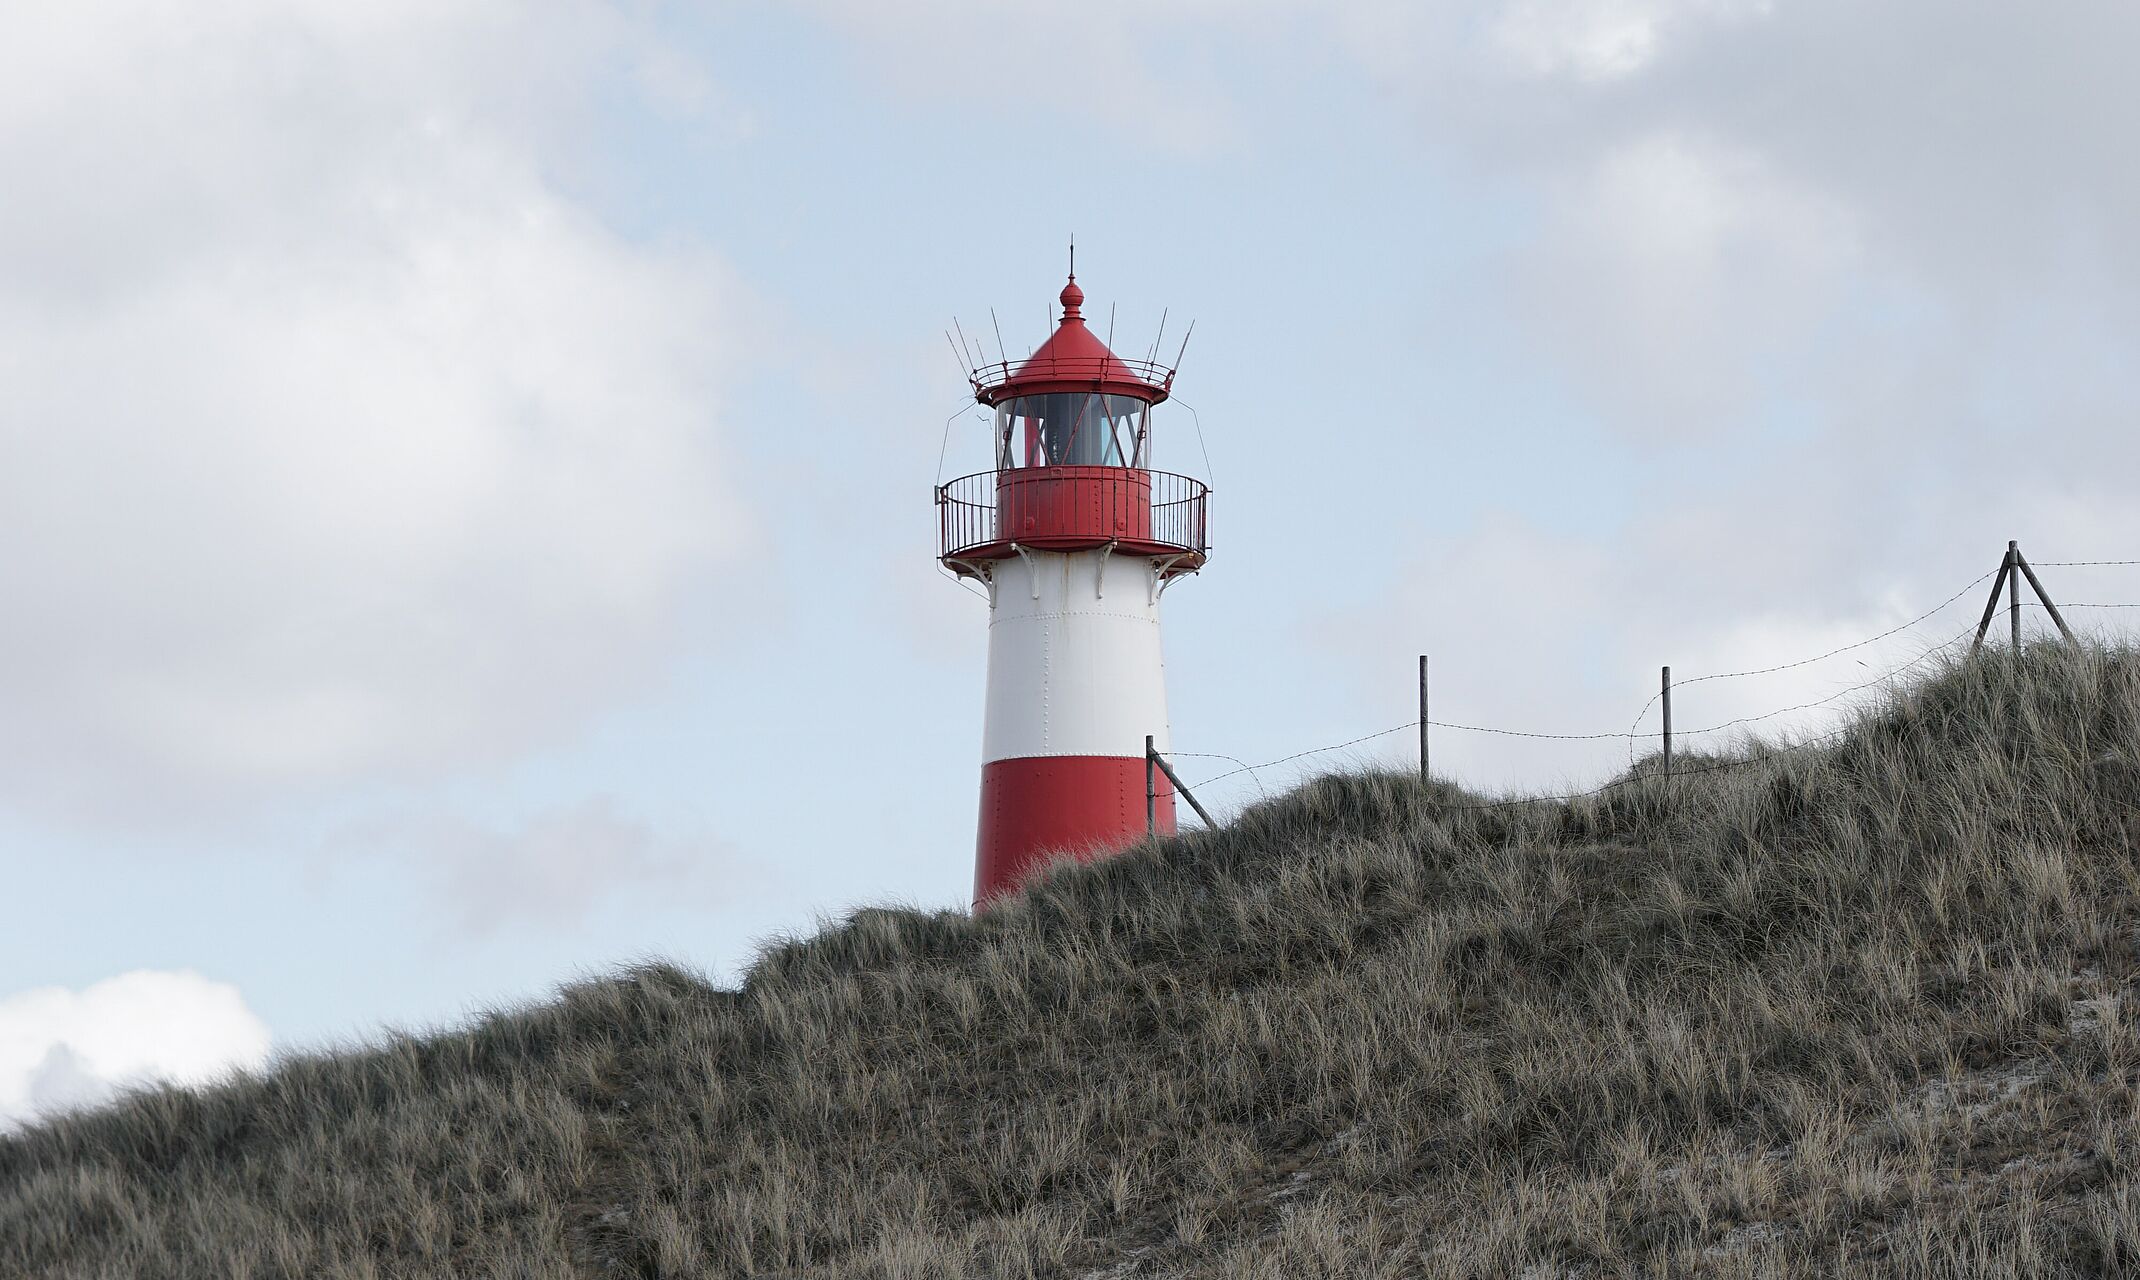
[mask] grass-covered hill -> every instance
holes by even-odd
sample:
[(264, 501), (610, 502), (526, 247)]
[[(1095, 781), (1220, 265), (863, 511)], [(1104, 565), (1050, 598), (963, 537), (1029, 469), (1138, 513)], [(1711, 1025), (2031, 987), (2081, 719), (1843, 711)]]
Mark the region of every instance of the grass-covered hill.
[(204, 1092), (156, 1091), (0, 1140), (0, 1275), (181, 1277), (1156, 1277), (1782, 1275), (2103, 1275), (2140, 1269), (2140, 857), (2140, 653), (2047, 648), (1960, 665), (1885, 702), (1832, 742), (1662, 784), (1648, 773), (1597, 799), (1496, 807), (1401, 776), (1329, 776), (1226, 826), (1059, 875), (985, 918), (876, 910), (765, 955), (740, 991), (717, 990), (671, 968), (646, 967), (450, 1034), (282, 1063), (269, 1075)]

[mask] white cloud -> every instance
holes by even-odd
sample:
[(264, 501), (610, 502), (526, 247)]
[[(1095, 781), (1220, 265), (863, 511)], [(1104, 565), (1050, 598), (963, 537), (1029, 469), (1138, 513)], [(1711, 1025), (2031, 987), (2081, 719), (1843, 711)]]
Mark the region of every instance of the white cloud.
[(637, 894), (656, 895), (666, 907), (686, 903), (717, 906), (754, 887), (754, 873), (724, 841), (664, 833), (624, 811), (612, 797), (596, 796), (508, 823), (485, 823), (458, 814), (409, 812), (366, 819), (341, 832), (325, 849), (331, 863), (350, 856), (399, 858), (435, 884), (436, 896), (466, 934), (483, 935), (510, 924), (560, 926), (576, 923), (605, 901)]
[[(1871, 7), (1824, 0), (1779, 5), (1710, 0), (1594, 0), (1543, 6), (1523, 2), (1486, 7), (1484, 45), (1446, 28), (1417, 33), (1408, 58), (1357, 50), (1419, 122), (1422, 151), (1460, 157), (1482, 191), (1535, 208), (1534, 235), (1511, 238), (1505, 258), (1481, 273), (1519, 275), (1517, 326), (1538, 342), (1537, 359), (1622, 430), (1641, 437), (1699, 422), (1715, 433), (1732, 429), (1789, 398), (1841, 417), (1872, 359), (1891, 377), (1919, 379), (1920, 413), (1888, 420), (1884, 433), (1918, 433), (1946, 410), (1946, 390), (1989, 375), (2037, 380), (2027, 393), (2061, 394), (2053, 384), (2098, 381), (2100, 363), (2075, 367), (2109, 331), (2129, 336), (2140, 323), (2140, 255), (2118, 230), (2140, 217), (2140, 168), (2125, 120), (2140, 108), (2140, 87), (2111, 53), (2140, 33), (2140, 14), (2101, 3), (2049, 11), (1914, 2)], [(1513, 47), (1531, 74), (1506, 74)]]
[(246, 1004), (238, 988), (191, 972), (142, 970), (122, 974), (77, 991), (59, 987), (34, 989), (0, 1000), (0, 1130), (72, 1108), (100, 1104), (122, 1087), (160, 1081), (184, 1085), (204, 1085), (237, 1070), (259, 1069), (269, 1060), (269, 1030)]
[[(103, 0), (23, 14), (0, 49), (0, 167), (11, 179), (0, 219), (0, 507), (1, 695), (0, 776), (15, 802), (111, 814), (497, 757), (574, 722), (674, 651), (691, 601), (749, 529), (715, 429), (724, 370), (736, 344), (731, 283), (718, 262), (689, 248), (635, 244), (607, 228), (551, 179), (558, 143), (611, 59), (637, 57), (638, 33), (600, 6), (576, 4), (295, 5), (239, 0), (196, 6)], [(647, 72), (682, 96), (678, 75)]]
[(913, 96), (1032, 104), (1096, 118), (1120, 128), (1138, 145), (1196, 154), (1244, 145), (1238, 106), (1249, 87), (1230, 82), (1214, 66), (1213, 44), (1240, 30), (1261, 32), (1274, 23), (1290, 25), (1301, 11), (1292, 0), (1100, 0), (1072, 7), (1040, 3), (978, 4), (970, 0), (929, 0), (892, 6), (867, 0), (808, 0), (807, 6), (866, 46), (868, 70)]
[(1550, 349), (1542, 354), (1628, 433), (1639, 436), (1681, 435), (1713, 428), (1776, 392), (1794, 354), (1843, 306), (1852, 270), (1858, 267), (1857, 236), (1849, 208), (1778, 173), (1761, 156), (1697, 134), (1659, 132), (1608, 146), (1587, 166), (1548, 184), (1552, 211), (1540, 236), (1516, 264), (1525, 326)]
[(1654, 60), (1675, 29), (1693, 20), (1764, 14), (1772, 8), (1768, 0), (1550, 0), (1518, 0), (1500, 7), (1490, 28), (1495, 46), (1519, 66), (1535, 75), (1565, 75), (1588, 81), (1608, 80), (1638, 73)]

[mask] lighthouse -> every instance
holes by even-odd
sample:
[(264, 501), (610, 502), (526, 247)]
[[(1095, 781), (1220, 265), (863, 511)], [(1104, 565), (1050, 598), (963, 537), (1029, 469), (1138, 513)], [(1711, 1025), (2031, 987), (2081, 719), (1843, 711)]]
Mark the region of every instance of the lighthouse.
[(1117, 356), (1087, 325), (1073, 265), (1054, 332), (1023, 362), (1000, 361), (971, 371), (974, 396), (993, 413), (994, 468), (939, 485), (940, 560), (951, 572), (985, 586), (990, 606), (986, 696), (974, 894), (977, 907), (1014, 891), (1043, 864), (1058, 857), (1097, 858), (1174, 827), (1174, 795), (1163, 774), (1147, 775), (1147, 742), (1163, 753), (1169, 743), (1160, 629), (1160, 600), (1169, 585), (1206, 563), (1206, 485), (1196, 478), (1154, 469), (1155, 412), (1172, 390), (1174, 368)]

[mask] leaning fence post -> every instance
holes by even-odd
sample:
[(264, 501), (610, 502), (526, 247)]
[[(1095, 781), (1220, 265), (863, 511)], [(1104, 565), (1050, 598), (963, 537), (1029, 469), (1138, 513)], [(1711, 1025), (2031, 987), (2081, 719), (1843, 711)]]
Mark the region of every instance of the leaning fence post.
[(1145, 756), (1146, 770), (1146, 809), (1148, 837), (1156, 835), (1156, 796), (1155, 765), (1157, 758), (1155, 743), (1155, 735), (1147, 735)]
[(1662, 772), (1665, 783), (1669, 786), (1672, 760), (1672, 686), (1670, 665), (1662, 667), (1661, 682), (1662, 725)]
[(2016, 549), (2014, 556), (2015, 565), (2026, 577), (2032, 589), (2067, 642), (2077, 642), (2075, 635), (2065, 621), (2025, 558)]
[(1419, 655), (1419, 724), (1420, 776), (1423, 784), (1430, 782), (1429, 746), (1429, 660), (1427, 655)]
[(2000, 593), (2014, 571), (2015, 552), (2011, 548), (2003, 560), (1994, 581), (1972, 643), (1971, 652), (1979, 650), (1997, 607)]
[(1165, 758), (1154, 749), (1148, 754), (1148, 761), (1155, 764), (1171, 784), (1177, 794), (1186, 799), (1191, 807), (1208, 829), (1215, 829), (1217, 825)]

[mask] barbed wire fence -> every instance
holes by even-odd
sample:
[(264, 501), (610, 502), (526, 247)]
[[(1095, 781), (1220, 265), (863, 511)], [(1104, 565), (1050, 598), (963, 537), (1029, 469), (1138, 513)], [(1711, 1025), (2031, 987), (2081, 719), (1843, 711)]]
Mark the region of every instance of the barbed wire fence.
[[(1915, 617), (1875, 634), (1802, 659), (1756, 668), (1706, 673), (1673, 681), (1667, 666), (1658, 692), (1650, 696), (1627, 729), (1595, 732), (1548, 732), (1436, 719), (1426, 714), (1426, 660), (1421, 660), (1421, 717), (1334, 743), (1315, 747), (1254, 764), (1221, 752), (1164, 752), (1167, 759), (1216, 760), (1235, 766), (1181, 787), (1189, 795), (1246, 774), (1264, 798), (1271, 797), (1262, 772), (1311, 758), (1350, 750), (1400, 733), (1420, 731), (1421, 775), (1427, 777), (1428, 730), (1561, 742), (1626, 741), (1630, 771), (1587, 790), (1444, 806), (1444, 812), (1478, 811), (1593, 798), (1660, 778), (1668, 788), (1671, 779), (1746, 767), (1834, 741), (1856, 728), (1849, 722), (1824, 733), (1768, 747), (1739, 758), (1672, 768), (1670, 761), (1674, 744), (1830, 706), (1855, 694), (1892, 685), (1897, 679), (1951, 654), (1964, 639), (1974, 637), (1970, 647), (1980, 646), (2006, 592), (2011, 634), (2019, 640), (2023, 608), (2042, 610), (2068, 642), (2075, 639), (2060, 610), (2119, 610), (2140, 608), (2140, 602), (2074, 601), (2054, 605), (2016, 544), (2011, 542), (1999, 567), (1976, 577)], [(1672, 729), (1669, 715), (1671, 693), (1696, 685), (1772, 675), (1807, 667), (1886, 641), (1925, 624), (1988, 583), (1993, 584), (1982, 617), (1876, 676), (1821, 697), (1692, 729)], [(2034, 568), (2140, 568), (2140, 558), (2035, 562)], [(1662, 765), (1656, 774), (1639, 772), (1637, 750), (1642, 743), (1655, 743)], [(1661, 704), (1665, 713), (1658, 729), (1645, 731), (1643, 725)], [(2026, 602), (2019, 597), (2023, 574), (2038, 599)]]

